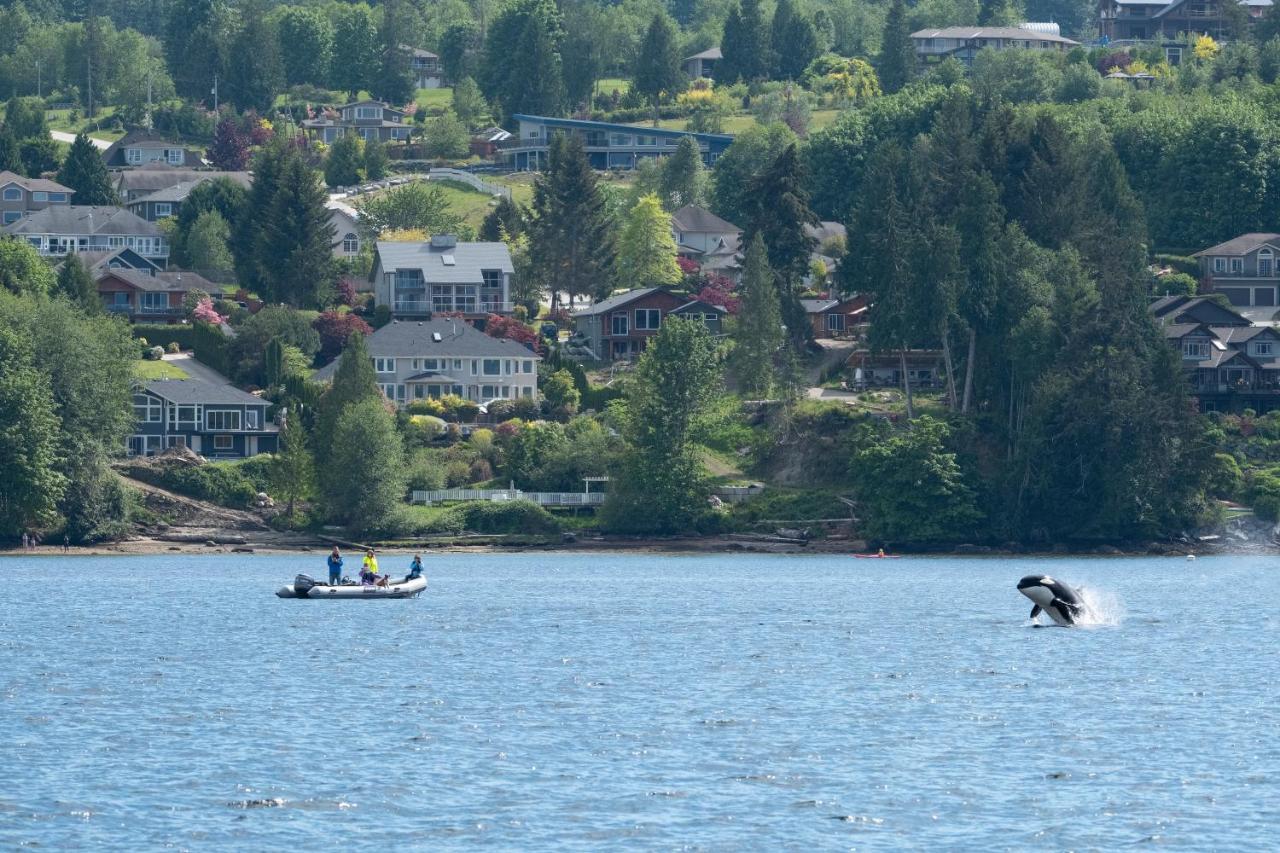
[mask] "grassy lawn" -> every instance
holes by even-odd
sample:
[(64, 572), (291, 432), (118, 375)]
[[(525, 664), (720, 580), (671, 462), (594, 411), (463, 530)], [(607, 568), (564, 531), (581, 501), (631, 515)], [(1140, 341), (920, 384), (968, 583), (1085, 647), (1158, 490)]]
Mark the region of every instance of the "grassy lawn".
[(832, 124), (842, 111), (835, 109), (812, 110), (810, 125), (809, 128), (810, 132), (818, 131)]
[(111, 141), (121, 138), (125, 133), (121, 130), (98, 129), (100, 125), (106, 124), (110, 119), (114, 111), (114, 107), (103, 107), (96, 118), (90, 120), (84, 118), (82, 111), (76, 110), (78, 118), (74, 123), (71, 119), (72, 110), (58, 110), (46, 112), (50, 129), (71, 133), (77, 133), (86, 129), (91, 137)]
[(533, 184), (535, 173), (529, 172), (520, 172), (498, 175), (482, 175), (484, 180), (511, 188), (512, 200), (517, 203), (527, 206), (531, 204), (533, 192)]
[(146, 380), (173, 379), (185, 379), (190, 375), (180, 368), (168, 362), (160, 361), (141, 360), (135, 363), (134, 372), (139, 379)]
[(440, 115), (447, 111), (452, 105), (452, 88), (441, 87), (434, 89), (418, 89), (415, 98), (416, 102), (421, 110), (425, 111), (429, 115)]
[(468, 224), (478, 230), (488, 212), (495, 206), (494, 199), (488, 195), (474, 190), (467, 185), (451, 181), (431, 181), (432, 185), (438, 186), (442, 189), (449, 204), (451, 212), (460, 217)]
[(625, 94), (629, 91), (630, 85), (630, 81), (622, 78), (605, 78), (597, 81), (596, 88), (597, 92), (603, 94), (610, 94), (616, 89), (620, 96)]

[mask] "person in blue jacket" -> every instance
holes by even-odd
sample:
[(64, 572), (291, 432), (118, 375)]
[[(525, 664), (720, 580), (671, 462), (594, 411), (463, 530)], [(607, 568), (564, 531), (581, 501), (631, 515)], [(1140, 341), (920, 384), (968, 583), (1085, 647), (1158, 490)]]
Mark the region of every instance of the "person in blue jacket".
[(407, 581), (421, 577), (423, 569), (422, 563), (420, 555), (415, 554), (411, 564), (409, 573), (404, 580)]
[(343, 562), (339, 549), (336, 545), (327, 559), (329, 578), (329, 585), (337, 585), (341, 582)]

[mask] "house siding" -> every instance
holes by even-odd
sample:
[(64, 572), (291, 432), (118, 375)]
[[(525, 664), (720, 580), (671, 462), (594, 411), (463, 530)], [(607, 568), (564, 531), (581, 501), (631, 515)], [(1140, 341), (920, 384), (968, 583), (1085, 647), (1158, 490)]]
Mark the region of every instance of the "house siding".
[[(275, 452), (278, 447), (278, 431), (268, 427), (266, 416), (267, 402), (260, 406), (216, 403), (173, 403), (146, 389), (136, 389), (133, 396), (136, 419), (133, 431), (127, 442), (128, 455), (153, 455), (175, 445), (184, 445), (209, 458), (245, 458), (266, 452)], [(241, 429), (208, 429), (209, 412), (238, 412)], [(175, 419), (178, 409), (195, 410), (196, 420), (179, 422)], [(255, 413), (257, 428), (246, 428), (251, 411)], [(150, 420), (148, 413), (156, 411), (156, 402), (159, 406), (159, 420)], [(171, 421), (171, 410), (175, 413)]]

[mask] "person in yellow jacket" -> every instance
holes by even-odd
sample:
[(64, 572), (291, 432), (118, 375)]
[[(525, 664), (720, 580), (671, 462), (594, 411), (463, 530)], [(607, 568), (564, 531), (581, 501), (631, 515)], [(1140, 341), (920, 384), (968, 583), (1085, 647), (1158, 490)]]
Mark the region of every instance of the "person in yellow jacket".
[(362, 563), (360, 575), (362, 583), (369, 584), (375, 584), (379, 581), (378, 574), (378, 565), (376, 557), (372, 549), (367, 551)]

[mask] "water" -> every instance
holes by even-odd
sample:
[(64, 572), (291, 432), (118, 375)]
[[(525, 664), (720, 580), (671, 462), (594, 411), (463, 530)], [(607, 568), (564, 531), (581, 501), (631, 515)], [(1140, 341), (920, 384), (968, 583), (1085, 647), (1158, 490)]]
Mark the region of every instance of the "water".
[[(0, 559), (0, 848), (368, 849), (441, 849), (481, 844), (504, 849), (700, 848), (1108, 848), (1147, 843), (1176, 849), (1272, 849), (1280, 816), (1279, 575), (1275, 559), (995, 560), (731, 556), (684, 557), (531, 554), (429, 556), (430, 587), (419, 601), (317, 602), (275, 599), (273, 591), (300, 569), (322, 573), (321, 556)], [(1035, 571), (1084, 585), (1101, 615), (1088, 629), (1033, 628), (1016, 580)]]

